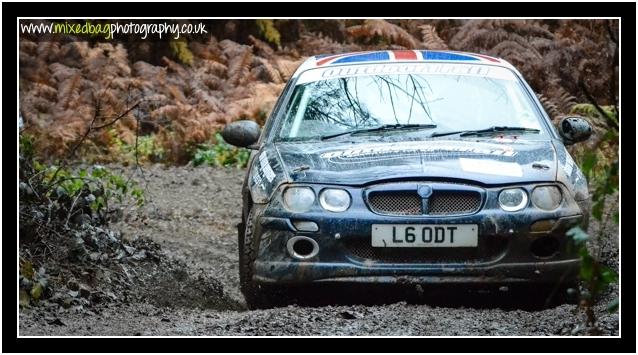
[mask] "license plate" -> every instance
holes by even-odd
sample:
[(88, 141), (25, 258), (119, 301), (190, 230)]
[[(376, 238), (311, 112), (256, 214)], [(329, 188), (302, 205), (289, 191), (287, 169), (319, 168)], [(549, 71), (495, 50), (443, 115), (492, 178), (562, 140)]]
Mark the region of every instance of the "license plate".
[(478, 244), (478, 226), (474, 224), (466, 224), (424, 225), (400, 224), (396, 225), (384, 224), (372, 224), (372, 247), (476, 247)]

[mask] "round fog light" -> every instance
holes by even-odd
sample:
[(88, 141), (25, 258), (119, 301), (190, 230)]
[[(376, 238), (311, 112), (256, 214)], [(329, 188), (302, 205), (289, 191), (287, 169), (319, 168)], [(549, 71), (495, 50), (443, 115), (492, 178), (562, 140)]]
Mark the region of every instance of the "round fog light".
[(290, 255), (294, 258), (300, 260), (305, 260), (310, 259), (316, 256), (319, 251), (319, 247), (317, 243), (314, 239), (304, 236), (295, 236), (288, 240), (287, 245), (287, 249)]
[(530, 249), (531, 253), (537, 258), (549, 258), (557, 254), (559, 249), (560, 243), (556, 238), (547, 236), (538, 239), (533, 242)]

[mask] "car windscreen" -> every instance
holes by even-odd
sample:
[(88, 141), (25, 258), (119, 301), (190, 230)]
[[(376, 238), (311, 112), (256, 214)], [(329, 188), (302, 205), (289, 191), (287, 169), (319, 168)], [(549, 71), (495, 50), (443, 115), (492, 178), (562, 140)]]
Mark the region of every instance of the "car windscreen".
[[(427, 63), (414, 63), (408, 64), (392, 63), (373, 65), (353, 65), (309, 70), (301, 74), (285, 111), (285, 115), (278, 135), (280, 140), (312, 140), (349, 131), (388, 125), (436, 125), (436, 132), (482, 129), (495, 126), (522, 127), (541, 130), (537, 137), (545, 134), (539, 112), (516, 75), (509, 69), (496, 66), (469, 64)], [(417, 133), (426, 136), (433, 132), (425, 130)]]

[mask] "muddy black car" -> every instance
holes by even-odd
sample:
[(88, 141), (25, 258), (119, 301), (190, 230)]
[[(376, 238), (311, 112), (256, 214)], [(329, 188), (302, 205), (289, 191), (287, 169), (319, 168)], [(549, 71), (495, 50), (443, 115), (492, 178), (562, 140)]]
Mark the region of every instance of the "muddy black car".
[(589, 138), (591, 126), (580, 117), (566, 117), (555, 127), (533, 92), (517, 70), (501, 59), (470, 53), (409, 50), (368, 52), (312, 57), (299, 67), (286, 85), (263, 129), (251, 121), (239, 121), (228, 125), (222, 134), (227, 142), (253, 150), (243, 190), (243, 222), (238, 226), (241, 288), (250, 307), (263, 306), (270, 302), (274, 287), (321, 282), (510, 285), (570, 285), (578, 275), (579, 259), (564, 232), (575, 225), (587, 226), (590, 201), (586, 180), (564, 146)]

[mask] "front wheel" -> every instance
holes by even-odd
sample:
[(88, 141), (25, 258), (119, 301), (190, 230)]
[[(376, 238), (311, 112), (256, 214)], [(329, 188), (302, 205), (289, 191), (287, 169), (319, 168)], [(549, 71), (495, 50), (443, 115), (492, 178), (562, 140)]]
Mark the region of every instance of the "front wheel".
[(254, 214), (252, 206), (245, 221), (245, 227), (238, 234), (239, 254), (239, 266), (240, 288), (249, 309), (269, 308), (281, 302), (282, 298), (274, 287), (270, 287), (256, 283), (253, 278), (254, 272), (254, 263), (257, 255), (258, 245), (254, 233)]

